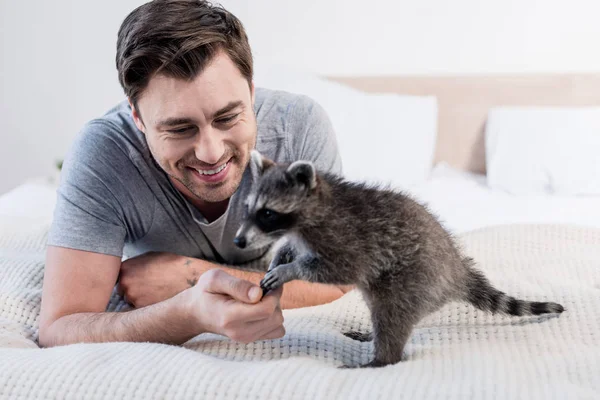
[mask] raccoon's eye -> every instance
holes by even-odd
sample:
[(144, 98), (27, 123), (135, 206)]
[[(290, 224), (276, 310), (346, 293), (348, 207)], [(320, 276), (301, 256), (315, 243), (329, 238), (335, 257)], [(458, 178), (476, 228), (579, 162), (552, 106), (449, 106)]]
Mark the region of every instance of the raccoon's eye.
[(265, 232), (270, 232), (284, 230), (291, 228), (295, 222), (295, 216), (292, 214), (280, 213), (276, 211), (269, 209), (263, 208), (256, 212), (255, 219), (256, 224), (258, 228)]
[(269, 209), (262, 209), (257, 212), (257, 217), (263, 224), (267, 224), (272, 223), (278, 219), (279, 213)]

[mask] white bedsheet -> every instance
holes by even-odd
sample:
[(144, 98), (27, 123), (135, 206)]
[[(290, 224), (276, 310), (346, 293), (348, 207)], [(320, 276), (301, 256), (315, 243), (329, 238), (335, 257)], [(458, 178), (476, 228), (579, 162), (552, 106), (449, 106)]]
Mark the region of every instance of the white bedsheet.
[[(463, 303), (451, 303), (422, 320), (415, 329), (405, 349), (405, 362), (379, 369), (344, 370), (336, 367), (343, 364), (357, 365), (367, 362), (373, 357), (372, 342), (360, 343), (341, 335), (346, 330), (368, 331), (371, 327), (366, 305), (356, 290), (331, 303), (314, 307), (284, 311), (286, 335), (280, 339), (241, 344), (217, 335), (201, 335), (181, 346), (141, 343), (78, 344), (39, 350), (36, 344), (43, 270), (44, 244), (48, 224), (25, 218), (0, 217), (0, 399), (176, 399), (341, 399), (600, 399), (600, 319), (597, 314), (600, 307), (600, 230), (557, 225), (516, 225), (478, 230), (460, 236), (466, 252), (475, 259), (492, 282), (507, 293), (529, 300), (555, 301), (564, 305), (567, 311), (560, 315), (525, 317), (492, 316)], [(118, 311), (124, 304), (114, 295), (108, 309)]]

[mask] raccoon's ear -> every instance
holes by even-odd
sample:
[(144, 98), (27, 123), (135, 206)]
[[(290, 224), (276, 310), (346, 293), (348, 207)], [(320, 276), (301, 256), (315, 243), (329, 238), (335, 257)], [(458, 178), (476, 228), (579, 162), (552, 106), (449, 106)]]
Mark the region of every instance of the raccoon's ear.
[(304, 184), (311, 189), (313, 189), (317, 186), (316, 173), (314, 165), (309, 161), (295, 161), (290, 165), (286, 171), (287, 174), (292, 177), (296, 181)]
[(269, 168), (275, 164), (273, 161), (265, 157), (259, 152), (254, 149), (251, 152), (251, 161), (249, 161), (255, 165), (255, 170), (258, 174), (260, 176)]

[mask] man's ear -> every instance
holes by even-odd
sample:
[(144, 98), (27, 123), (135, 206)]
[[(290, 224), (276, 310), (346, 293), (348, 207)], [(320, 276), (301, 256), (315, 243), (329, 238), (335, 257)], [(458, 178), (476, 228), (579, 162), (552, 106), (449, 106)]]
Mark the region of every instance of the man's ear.
[(252, 169), (256, 174), (255, 178), (259, 177), (269, 168), (275, 164), (275, 162), (265, 157), (259, 152), (255, 148), (251, 152), (251, 163), (255, 165)]
[(305, 185), (309, 188), (313, 189), (317, 186), (316, 173), (315, 168), (312, 162), (308, 161), (296, 161), (290, 165), (286, 171), (286, 173), (296, 181)]
[(128, 98), (128, 102), (131, 108), (132, 112), (132, 116), (135, 124), (137, 128), (141, 131), (145, 133), (145, 127), (140, 114), (136, 108), (133, 104), (130, 98)]

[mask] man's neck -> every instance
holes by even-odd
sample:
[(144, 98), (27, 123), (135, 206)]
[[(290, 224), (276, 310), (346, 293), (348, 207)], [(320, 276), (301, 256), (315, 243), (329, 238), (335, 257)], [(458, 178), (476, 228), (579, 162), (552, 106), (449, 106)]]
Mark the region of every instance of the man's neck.
[(226, 211), (229, 203), (229, 199), (223, 201), (218, 203), (208, 203), (199, 201), (197, 198), (190, 198), (186, 196), (186, 197), (201, 213), (205, 217), (209, 224), (213, 222), (223, 215)]
[(229, 198), (220, 202), (207, 202), (200, 199), (191, 192), (182, 184), (180, 182), (169, 177), (169, 178), (175, 187), (195, 208), (199, 210), (209, 223), (213, 222), (223, 215), (226, 211), (229, 203)]

